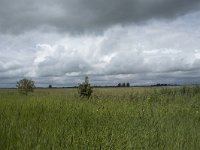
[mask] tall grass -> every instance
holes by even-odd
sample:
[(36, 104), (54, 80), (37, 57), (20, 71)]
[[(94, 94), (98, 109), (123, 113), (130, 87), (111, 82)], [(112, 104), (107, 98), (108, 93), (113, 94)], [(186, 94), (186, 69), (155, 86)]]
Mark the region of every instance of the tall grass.
[(197, 85), (193, 87), (169, 88), (122, 88), (94, 89), (94, 95), (89, 99), (79, 99), (76, 89), (46, 89), (36, 90), (33, 95), (25, 96), (21, 96), (14, 90), (0, 90), (0, 148), (3, 149), (89, 149), (177, 149), (200, 149), (200, 89)]

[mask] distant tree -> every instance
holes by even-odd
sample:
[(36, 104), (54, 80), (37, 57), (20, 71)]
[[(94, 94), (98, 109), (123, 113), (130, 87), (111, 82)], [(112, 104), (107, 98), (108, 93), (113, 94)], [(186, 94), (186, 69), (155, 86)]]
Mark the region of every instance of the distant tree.
[(124, 83), (123, 82), (122, 87), (125, 87), (127, 85)]
[(49, 85), (49, 88), (52, 88), (52, 85)]
[(90, 85), (88, 75), (87, 77), (86, 75), (85, 80), (83, 83), (79, 84), (78, 88), (78, 92), (80, 96), (81, 97), (85, 97), (90, 98), (91, 95), (93, 91), (91, 86)]
[(26, 79), (25, 77), (24, 79), (17, 81), (16, 87), (17, 87), (20, 94), (22, 94), (27, 95), (28, 93), (29, 92), (33, 92), (35, 87), (34, 82), (34, 81)]
[(155, 85), (157, 86), (161, 86), (161, 84), (159, 83), (157, 84)]
[(127, 83), (126, 86), (129, 87), (130, 87), (130, 83)]
[(119, 82), (118, 87), (121, 87), (121, 83), (120, 84)]

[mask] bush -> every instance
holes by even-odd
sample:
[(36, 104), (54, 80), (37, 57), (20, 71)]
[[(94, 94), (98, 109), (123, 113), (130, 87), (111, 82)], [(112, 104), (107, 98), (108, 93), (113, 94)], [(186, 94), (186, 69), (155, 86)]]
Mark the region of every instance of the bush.
[(26, 79), (25, 77), (24, 79), (17, 81), (16, 87), (18, 88), (20, 94), (22, 94), (27, 95), (29, 91), (30, 92), (33, 92), (35, 87), (34, 82), (34, 81)]
[(86, 75), (85, 80), (85, 82), (84, 82), (80, 84), (79, 84), (78, 88), (78, 92), (80, 96), (81, 97), (85, 97), (90, 98), (91, 95), (93, 91), (92, 88), (89, 83), (89, 79)]

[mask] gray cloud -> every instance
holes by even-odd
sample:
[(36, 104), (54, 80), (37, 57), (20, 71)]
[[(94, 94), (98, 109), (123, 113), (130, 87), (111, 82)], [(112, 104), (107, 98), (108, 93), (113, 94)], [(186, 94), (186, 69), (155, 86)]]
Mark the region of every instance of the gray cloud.
[[(33, 50), (27, 53), (32, 57), (27, 57), (23, 56), (22, 58), (26, 60), (29, 67), (20, 63), (19, 56), (14, 60), (21, 64), (21, 68), (24, 67), (26, 69), (22, 77), (25, 76), (32, 78), (38, 81), (37, 83), (50, 84), (56, 84), (62, 86), (64, 82), (68, 85), (76, 85), (81, 82), (85, 75), (89, 75), (93, 83), (97, 85), (102, 84), (106, 85), (113, 84), (117, 84), (117, 82), (131, 82), (137, 84), (149, 84), (157, 82), (178, 83), (191, 82), (193, 83), (199, 81), (200, 63), (200, 46), (199, 37), (200, 29), (199, 27), (200, 21), (191, 21), (200, 15), (200, 12), (191, 14), (169, 23), (156, 21), (150, 22), (144, 25), (115, 26), (105, 31), (103, 35), (84, 35), (74, 37), (70, 35), (65, 35), (59, 36), (55, 34), (41, 34), (40, 36), (36, 34), (41, 44), (34, 45)], [(16, 45), (23, 45), (25, 38), (21, 38)], [(7, 70), (13, 70), (13, 74), (21, 75), (10, 68)], [(33, 33), (23, 35), (26, 37), (30, 37)], [(10, 60), (11, 56), (7, 56), (5, 60)], [(11, 60), (11, 64), (15, 64)], [(194, 33), (194, 28), (196, 32)]]
[[(102, 1), (98, 0), (70, 0), (66, 1), (62, 0), (58, 2), (51, 0), (39, 2), (39, 0), (31, 1), (19, 0), (17, 3), (6, 0), (0, 0), (1, 3), (0, 8), (0, 87), (14, 87), (17, 80), (26, 77), (35, 80), (37, 86), (48, 86), (48, 84), (59, 86), (73, 86), (83, 81), (85, 75), (89, 75), (93, 85), (115, 85), (119, 82), (128, 82), (136, 84), (151, 84), (159, 82), (164, 83), (193, 83), (200, 82), (199, 76), (200, 72), (200, 22), (199, 2), (194, 0), (189, 1), (187, 0), (160, 0), (159, 2), (155, 0), (135, 0), (131, 1), (127, 0), (119, 1), (115, 0)], [(102, 34), (92, 34), (103, 30)], [(75, 37), (72, 33), (76, 33)]]
[(37, 0), (32, 1), (30, 0), (19, 0), (16, 2), (9, 0), (0, 0), (0, 32), (6, 33), (19, 34), (26, 32), (30, 30), (35, 30), (39, 29), (43, 31), (55, 31), (75, 33), (86, 32), (95, 32), (102, 31), (114, 25), (125, 25), (131, 23), (138, 23), (143, 22), (150, 19), (156, 19), (160, 18), (164, 19), (177, 17), (178, 16), (183, 15), (189, 12), (198, 10), (200, 5), (200, 0), (159, 0), (161, 1), (153, 0), (62, 0), (58, 1), (52, 0), (45, 0), (41, 1)]

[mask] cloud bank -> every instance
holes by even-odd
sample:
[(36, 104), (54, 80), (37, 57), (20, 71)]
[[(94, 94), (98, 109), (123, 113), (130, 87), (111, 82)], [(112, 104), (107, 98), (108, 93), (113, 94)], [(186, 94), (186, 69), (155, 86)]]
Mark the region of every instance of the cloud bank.
[(61, 32), (67, 32), (79, 34), (83, 32), (89, 33), (91, 32), (96, 33), (101, 32), (106, 29), (115, 25), (126, 25), (130, 23), (143, 23), (148, 20), (153, 19), (168, 19), (175, 18), (188, 13), (198, 10), (200, 5), (200, 1), (198, 0), (132, 0), (61, 0), (57, 1), (53, 0), (42, 0), (44, 1), (36, 0), (19, 0), (16, 2), (9, 0), (0, 0), (0, 26), (1, 32), (6, 33), (18, 34), (32, 30), (39, 29), (46, 31), (51, 31), (53, 30)]
[(74, 86), (83, 81), (85, 75), (89, 75), (93, 84), (98, 85), (116, 85), (120, 82), (129, 82), (133, 85), (142, 84), (153, 84), (158, 82), (165, 83), (198, 83), (200, 79), (200, 22), (198, 18), (200, 17), (200, 1), (196, 0), (160, 0), (159, 2), (155, 0), (106, 0), (66, 0), (55, 1), (51, 0), (39, 1), (20, 0), (17, 2), (12, 2), (8, 0), (0, 0), (0, 87), (14, 87), (17, 79), (18, 80), (24, 77), (31, 78), (36, 81), (36, 86), (47, 86), (50, 84), (57, 86)]

